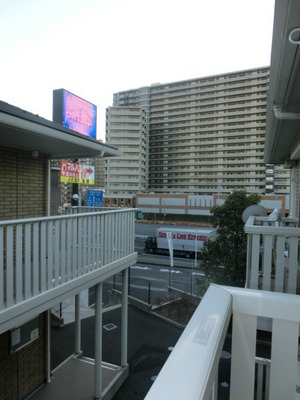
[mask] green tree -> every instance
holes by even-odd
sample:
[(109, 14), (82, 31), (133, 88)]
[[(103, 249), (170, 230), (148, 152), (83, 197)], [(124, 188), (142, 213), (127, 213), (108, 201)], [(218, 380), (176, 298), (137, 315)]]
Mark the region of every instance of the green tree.
[(244, 231), (244, 223), (242, 219), (242, 213), (249, 205), (260, 204), (261, 196), (257, 194), (249, 194), (244, 190), (236, 190), (228, 196), (223, 204), (212, 207), (211, 212), (213, 216), (213, 224), (217, 229), (217, 234), (215, 240), (207, 240), (204, 244), (199, 254), (201, 262), (201, 269), (205, 274), (208, 283), (214, 282), (215, 283), (234, 286), (244, 286), (246, 273), (247, 236)]

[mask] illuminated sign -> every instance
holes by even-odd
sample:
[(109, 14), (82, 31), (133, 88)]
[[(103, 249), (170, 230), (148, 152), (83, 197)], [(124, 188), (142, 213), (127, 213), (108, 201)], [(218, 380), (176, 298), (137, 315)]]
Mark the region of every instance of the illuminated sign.
[(62, 125), (83, 135), (96, 139), (96, 130), (97, 106), (63, 89), (53, 90), (53, 121)]
[(69, 183), (76, 183), (94, 185), (95, 181), (95, 177), (94, 166), (86, 165), (81, 164), (72, 162), (62, 161), (61, 164), (60, 182)]

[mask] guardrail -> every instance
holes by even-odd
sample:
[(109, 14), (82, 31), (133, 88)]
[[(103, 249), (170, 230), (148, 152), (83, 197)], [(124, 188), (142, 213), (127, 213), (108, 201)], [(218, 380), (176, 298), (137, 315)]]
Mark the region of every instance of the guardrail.
[[(229, 321), (232, 317), (230, 381), (230, 400), (246, 400), (261, 399), (268, 400), (297, 399), (300, 380), (298, 373), (298, 344), (300, 313), (300, 300), (299, 296), (287, 294), (235, 288), (212, 285), (208, 290), (147, 395), (146, 400), (166, 399), (181, 400), (185, 398), (191, 400), (218, 400), (218, 367), (222, 349), (228, 327)], [(256, 358), (257, 333), (257, 318), (270, 318), (273, 326), (271, 345), (271, 360)]]
[(283, 218), (279, 226), (275, 226), (275, 223), (270, 223), (267, 217), (250, 217), (245, 225), (245, 231), (248, 236), (247, 249), (247, 262), (246, 287), (256, 289), (268, 290), (296, 294), (299, 290), (300, 286), (299, 261), (299, 252), (300, 228), (296, 227), (299, 220), (290, 218)]

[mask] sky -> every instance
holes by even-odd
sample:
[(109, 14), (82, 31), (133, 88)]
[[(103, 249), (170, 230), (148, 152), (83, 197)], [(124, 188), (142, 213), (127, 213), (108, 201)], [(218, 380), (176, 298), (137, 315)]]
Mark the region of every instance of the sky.
[(261, 67), (270, 65), (274, 7), (274, 0), (96, 0), (0, 0), (0, 100), (52, 120), (52, 102), (53, 90), (63, 88), (97, 105), (97, 139), (105, 139), (105, 109), (112, 105), (113, 93), (158, 83), (166, 83)]

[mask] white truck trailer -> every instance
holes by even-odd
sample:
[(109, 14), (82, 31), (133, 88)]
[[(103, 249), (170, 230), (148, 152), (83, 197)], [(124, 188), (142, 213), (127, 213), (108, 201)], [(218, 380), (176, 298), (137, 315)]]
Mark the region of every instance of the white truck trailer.
[(168, 236), (172, 238), (173, 248), (174, 255), (183, 255), (187, 257), (191, 257), (202, 248), (204, 242), (208, 239), (214, 239), (216, 233), (216, 229), (202, 228), (179, 228), (175, 227), (173, 228), (163, 227), (156, 229), (156, 237), (150, 237), (146, 238), (145, 245), (145, 250), (149, 252), (154, 252), (161, 253), (169, 251)]

